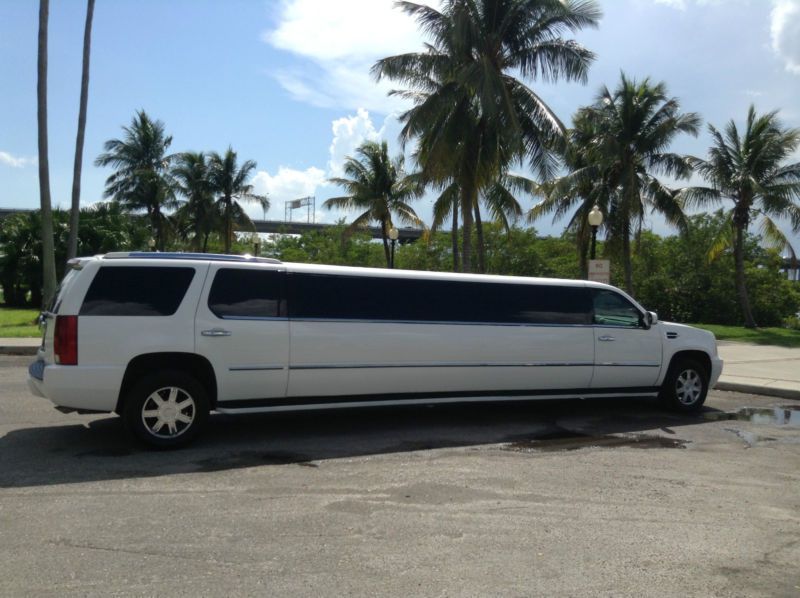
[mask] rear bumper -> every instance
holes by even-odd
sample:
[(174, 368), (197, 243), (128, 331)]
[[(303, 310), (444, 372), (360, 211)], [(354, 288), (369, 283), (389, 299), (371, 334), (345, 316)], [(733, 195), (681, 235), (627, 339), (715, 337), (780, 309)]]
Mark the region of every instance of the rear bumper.
[(57, 406), (75, 410), (99, 412), (110, 412), (115, 410), (124, 371), (122, 367), (107, 366), (91, 367), (49, 365), (38, 359), (30, 365), (27, 383), (30, 391), (33, 395), (48, 399)]

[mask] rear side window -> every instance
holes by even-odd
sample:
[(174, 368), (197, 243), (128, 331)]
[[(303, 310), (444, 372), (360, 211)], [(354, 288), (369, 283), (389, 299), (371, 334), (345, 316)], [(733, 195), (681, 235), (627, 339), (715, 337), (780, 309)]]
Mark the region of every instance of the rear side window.
[(282, 272), (248, 269), (223, 268), (218, 271), (211, 286), (208, 301), (209, 308), (218, 318), (269, 318), (286, 316), (282, 301), (282, 288), (284, 277)]
[(90, 286), (80, 310), (80, 315), (103, 316), (169, 316), (176, 312), (196, 272), (193, 268), (173, 267), (117, 267), (105, 266), (100, 268)]
[(395, 278), (339, 276), (308, 274), (291, 274), (289, 278), (290, 292), (290, 316), (297, 318), (341, 319), (399, 321), (427, 321), (440, 322), (581, 325), (590, 324), (591, 300), (586, 288), (569, 286), (470, 282)]

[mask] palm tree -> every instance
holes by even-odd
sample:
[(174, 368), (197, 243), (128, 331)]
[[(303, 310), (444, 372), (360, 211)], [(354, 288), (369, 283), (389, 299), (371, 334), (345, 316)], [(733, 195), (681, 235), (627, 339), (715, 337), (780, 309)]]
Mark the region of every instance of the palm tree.
[(594, 0), (445, 0), (441, 11), (411, 2), (397, 2), (398, 6), (415, 18), (431, 40), (424, 52), (403, 54), (382, 59), (373, 66), (373, 74), (379, 79), (386, 77), (400, 82), (410, 89), (398, 93), (412, 100), (415, 106), (400, 116), (404, 126), (400, 136), (404, 142), (416, 137), (419, 149), (416, 157), (427, 180), (442, 189), (450, 182), (457, 182), (463, 229), (462, 269), (469, 272), (472, 267), (471, 234), (478, 197), (509, 165), (526, 159), (534, 172), (543, 177), (552, 176), (556, 161), (550, 149), (563, 137), (563, 125), (542, 99), (515, 75), (552, 81), (559, 79), (584, 81), (594, 55), (574, 41), (562, 38), (562, 32), (596, 26), (601, 14)]
[[(492, 220), (499, 221), (506, 231), (510, 231), (510, 226), (522, 213), (522, 209), (515, 196), (515, 192), (533, 193), (536, 186), (532, 181), (524, 177), (506, 172), (497, 177), (494, 182), (482, 188), (472, 208), (478, 244), (478, 272), (485, 272), (485, 245), (483, 241), (483, 228), (480, 207), (481, 202), (485, 205)], [(452, 224), (453, 270), (459, 271), (457, 232), (460, 194), (458, 183), (451, 179), (445, 185), (433, 206), (433, 220), (430, 231), (437, 231), (449, 218)]]
[(84, 34), (82, 70), (80, 100), (76, 146), (74, 161), (70, 223), (70, 229), (67, 253), (68, 259), (76, 256), (78, 243), (78, 234), (80, 211), (80, 193), (82, 164), (88, 97), (89, 71), (91, 40), (91, 33), (95, 0), (88, 0)]
[(537, 192), (545, 198), (535, 205), (527, 214), (527, 220), (532, 223), (547, 214), (553, 214), (553, 224), (569, 215), (565, 230), (574, 233), (576, 240), (580, 271), (585, 278), (588, 274), (588, 256), (591, 232), (587, 216), (595, 204), (607, 215), (611, 193), (606, 175), (600, 164), (593, 159), (593, 141), (599, 134), (584, 112), (579, 111), (573, 119), (573, 127), (568, 131), (567, 142), (561, 158), (568, 173), (544, 183), (538, 187)]
[(401, 222), (421, 226), (422, 222), (407, 202), (411, 199), (420, 195), (421, 190), (413, 176), (406, 176), (404, 169), (404, 159), (402, 155), (393, 159), (389, 158), (386, 141), (380, 143), (366, 142), (356, 149), (357, 157), (347, 157), (344, 164), (344, 173), (348, 178), (333, 178), (328, 181), (346, 189), (347, 195), (328, 199), (322, 205), (328, 209), (363, 210), (347, 228), (349, 233), (372, 222), (378, 222), (381, 228), (381, 233), (387, 265), (390, 266), (390, 253), (388, 239), (388, 234), (392, 226), (393, 212)]
[(164, 250), (170, 223), (164, 210), (176, 207), (174, 183), (170, 175), (170, 167), (175, 157), (166, 153), (173, 139), (165, 133), (164, 123), (158, 120), (154, 121), (141, 109), (135, 115), (129, 127), (123, 127), (124, 139), (110, 139), (104, 145), (105, 151), (94, 161), (97, 166), (112, 166), (117, 170), (107, 178), (104, 196), (113, 198), (132, 211), (144, 210), (150, 220), (156, 244), (159, 250)]
[(690, 158), (693, 167), (710, 185), (710, 187), (691, 187), (681, 190), (681, 197), (691, 206), (719, 204), (725, 200), (731, 201), (733, 205), (721, 230), (711, 247), (710, 257), (714, 257), (725, 248), (733, 246), (736, 289), (746, 328), (756, 328), (756, 323), (751, 312), (744, 271), (744, 246), (747, 229), (754, 219), (761, 217), (761, 230), (766, 239), (785, 247), (789, 244), (774, 219), (788, 216), (794, 232), (800, 231), (800, 162), (785, 163), (800, 145), (800, 129), (784, 128), (775, 111), (758, 116), (752, 104), (748, 111), (745, 131), (741, 133), (732, 119), (721, 132), (710, 124), (708, 128), (713, 140), (707, 159)]
[(252, 193), (253, 186), (247, 182), (256, 168), (256, 162), (252, 160), (247, 160), (239, 167), (237, 163), (237, 154), (230, 146), (223, 156), (213, 151), (209, 159), (210, 179), (224, 220), (224, 245), (226, 254), (230, 252), (233, 238), (233, 222), (253, 228), (252, 222), (242, 207), (239, 202), (251, 202), (258, 203), (266, 213), (270, 205), (268, 197)]
[(55, 265), (53, 219), (51, 204), (49, 173), (47, 116), (47, 77), (48, 55), (47, 45), (48, 37), (49, 0), (40, 0), (38, 40), (37, 87), (38, 166), (40, 190), (41, 224), (43, 284), (42, 308), (48, 306), (53, 298), (56, 286), (56, 272)]
[(207, 252), (209, 236), (219, 224), (220, 212), (214, 201), (214, 191), (211, 180), (211, 174), (210, 165), (204, 152), (186, 152), (178, 155), (175, 166), (172, 171), (172, 176), (177, 184), (177, 190), (186, 198), (186, 202), (177, 210), (176, 215), (178, 226), (190, 238), (193, 249)]
[(678, 99), (668, 97), (665, 83), (652, 84), (647, 78), (640, 82), (629, 79), (623, 73), (619, 84), (613, 93), (604, 87), (593, 105), (580, 110), (575, 119), (581, 129), (575, 136), (581, 146), (571, 149), (575, 153), (565, 161), (574, 169), (565, 179), (553, 181), (551, 188), (555, 193), (549, 208), (536, 206), (533, 216), (559, 205), (557, 214), (567, 212), (569, 203), (582, 198), (579, 209), (573, 216), (571, 224), (585, 235), (589, 232), (582, 221), (590, 206), (597, 202), (606, 214), (606, 230), (611, 244), (618, 246), (622, 255), (626, 292), (633, 294), (630, 238), (641, 230), (647, 210), (662, 214), (670, 224), (685, 230), (685, 216), (674, 191), (665, 186), (654, 174), (661, 174), (675, 178), (687, 178), (691, 173), (691, 165), (687, 157), (666, 151), (674, 138), (682, 132), (697, 136), (701, 120), (697, 113), (682, 113)]

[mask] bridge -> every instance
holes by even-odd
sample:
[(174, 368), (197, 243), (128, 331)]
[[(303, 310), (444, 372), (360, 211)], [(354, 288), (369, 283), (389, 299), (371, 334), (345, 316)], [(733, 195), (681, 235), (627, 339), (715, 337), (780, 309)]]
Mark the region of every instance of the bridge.
[[(300, 234), (317, 231), (322, 231), (340, 226), (339, 225), (329, 224), (267, 220), (252, 220), (257, 232), (262, 233), (293, 234)], [(398, 228), (399, 236), (397, 240), (401, 243), (408, 243), (418, 240), (422, 235), (423, 230), (408, 227)], [(0, 221), (11, 214), (31, 212), (35, 210), (16, 208), (0, 208)], [(381, 227), (372, 226), (364, 229), (365, 232), (369, 232), (373, 239), (381, 239)]]

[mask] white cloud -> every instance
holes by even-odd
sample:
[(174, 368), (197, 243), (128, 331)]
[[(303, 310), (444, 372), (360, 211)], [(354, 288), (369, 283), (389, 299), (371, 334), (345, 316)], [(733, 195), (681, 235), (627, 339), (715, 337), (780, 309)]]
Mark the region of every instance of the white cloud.
[(360, 107), (355, 115), (342, 117), (332, 122), (333, 139), (329, 147), (330, 159), (327, 166), (331, 177), (339, 177), (343, 176), (343, 165), (346, 158), (355, 155), (355, 151), (364, 141), (379, 141), (381, 137), (379, 132), (375, 127), (367, 111)]
[(655, 0), (655, 3), (664, 5), (681, 10), (685, 10), (687, 6), (686, 4), (686, 0)]
[(392, 0), (287, 0), (283, 3), (276, 28), (262, 33), (262, 40), (276, 48), (287, 51), (307, 61), (300, 67), (279, 70), (274, 76), (293, 98), (316, 106), (352, 110), (360, 106), (386, 115), (401, 109), (407, 104), (395, 97), (388, 97), (387, 92), (395, 86), (387, 81), (376, 83), (368, 72), (376, 60), (386, 56), (421, 50), (423, 39), (414, 20), (393, 6)]
[[(284, 202), (309, 196), (316, 196), (316, 210), (315, 217), (317, 222), (329, 221), (333, 222), (342, 217), (349, 217), (346, 213), (321, 209), (325, 197), (341, 194), (341, 189), (326, 183), (329, 178), (343, 176), (343, 164), (347, 157), (356, 155), (356, 149), (365, 141), (387, 140), (390, 156), (396, 156), (401, 150), (398, 136), (401, 126), (395, 115), (386, 116), (378, 128), (369, 113), (365, 108), (358, 108), (354, 114), (350, 114), (334, 120), (331, 124), (332, 139), (329, 148), (329, 159), (324, 170), (315, 166), (311, 166), (303, 170), (280, 166), (274, 175), (265, 170), (259, 170), (251, 180), (255, 193), (266, 194), (269, 198), (271, 206), (266, 218), (277, 220), (284, 220)], [(264, 216), (259, 207), (245, 206), (251, 217), (260, 219)], [(409, 153), (413, 149), (409, 146), (406, 150), (406, 163), (409, 164)]]
[(380, 128), (376, 126), (367, 110), (359, 108), (354, 115), (345, 116), (333, 121), (332, 126), (333, 137), (329, 150), (328, 172), (330, 177), (342, 177), (344, 160), (349, 156), (355, 156), (357, 147), (366, 141), (387, 141), (388, 149), (390, 157), (394, 157), (403, 151), (406, 161), (407, 170), (411, 163), (411, 156), (415, 147), (414, 143), (408, 144), (406, 148), (402, 148), (399, 137), (402, 127), (397, 114), (390, 114), (384, 118)]
[[(326, 177), (324, 171), (313, 166), (303, 170), (280, 166), (277, 173), (273, 175), (264, 170), (258, 171), (251, 181), (255, 193), (268, 195), (271, 205), (267, 218), (271, 219), (284, 220), (284, 202), (304, 197), (316, 195), (317, 189), (325, 184)], [(248, 207), (248, 214), (262, 219), (263, 214), (259, 213), (260, 208)]]
[(771, 39), (773, 52), (784, 61), (786, 70), (796, 74), (800, 74), (800, 0), (774, 0), (771, 15)]
[(34, 158), (18, 157), (4, 151), (0, 151), (0, 163), (15, 168), (22, 168), (27, 166), (36, 164), (38, 159)]
[(707, 6), (721, 6), (725, 4), (729, 4), (736, 1), (741, 2), (746, 2), (749, 0), (652, 0), (657, 4), (664, 5), (678, 10), (685, 11), (690, 5)]

